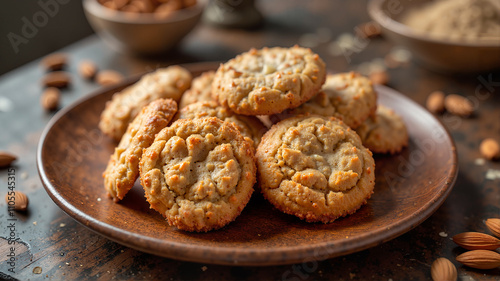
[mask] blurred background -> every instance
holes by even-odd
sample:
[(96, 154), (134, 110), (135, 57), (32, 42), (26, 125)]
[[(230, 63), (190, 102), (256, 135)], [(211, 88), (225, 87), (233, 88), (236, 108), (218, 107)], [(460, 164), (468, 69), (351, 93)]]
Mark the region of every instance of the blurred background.
[[(93, 33), (84, 15), (81, 0), (43, 0), (38, 1), (9, 1), (4, 3), (7, 7), (0, 9), (0, 75), (44, 55), (57, 50)], [(27, 20), (32, 23), (33, 17), (37, 18), (40, 28), (36, 26), (31, 30), (25, 26)], [(46, 12), (47, 17), (42, 16), (40, 11), (44, 11), (44, 7), (50, 11), (54, 11), (57, 4), (59, 11), (55, 12), (51, 15)], [(17, 36), (25, 38), (27, 42)], [(23, 32), (28, 36), (23, 36)]]

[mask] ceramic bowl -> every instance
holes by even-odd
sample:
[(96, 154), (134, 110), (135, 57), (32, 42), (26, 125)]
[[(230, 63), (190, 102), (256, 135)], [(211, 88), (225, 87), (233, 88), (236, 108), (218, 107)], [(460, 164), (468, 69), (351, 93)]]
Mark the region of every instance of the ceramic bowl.
[(483, 72), (495, 69), (500, 68), (500, 38), (497, 39), (476, 41), (456, 41), (432, 37), (422, 33), (417, 32), (400, 22), (401, 17), (409, 10), (417, 7), (430, 1), (428, 0), (371, 0), (368, 4), (368, 11), (373, 20), (377, 22), (382, 28), (383, 35), (391, 41), (409, 50), (416, 61), (427, 67), (440, 72), (453, 73), (464, 73)]
[(84, 0), (83, 5), (85, 14), (90, 24), (94, 30), (102, 39), (113, 47), (121, 51), (130, 52), (137, 54), (148, 55), (155, 55), (164, 53), (180, 42), (199, 22), (206, 3), (204, 0), (198, 0), (196, 5), (191, 7), (179, 10), (168, 17), (161, 19), (157, 18), (152, 14), (135, 14), (116, 11), (103, 6), (95, 0)]

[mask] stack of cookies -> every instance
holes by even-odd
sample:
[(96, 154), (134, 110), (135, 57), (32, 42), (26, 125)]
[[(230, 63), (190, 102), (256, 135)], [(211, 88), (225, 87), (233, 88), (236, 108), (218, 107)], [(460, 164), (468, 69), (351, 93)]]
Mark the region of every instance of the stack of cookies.
[(207, 72), (193, 79), (187, 70), (174, 66), (146, 75), (138, 82), (114, 96), (102, 113), (100, 125), (101, 130), (119, 142), (103, 175), (105, 188), (115, 201), (122, 200), (139, 176), (150, 206), (163, 215), (171, 225), (186, 231), (207, 231), (221, 228), (237, 218), (250, 199), (254, 185), (261, 191), (265, 198), (279, 210), (310, 222), (329, 223), (340, 217), (353, 213), (368, 201), (373, 192), (375, 181), (375, 162), (371, 153), (397, 153), (409, 142), (404, 123), (393, 111), (377, 104), (377, 96), (369, 79), (355, 73), (327, 74), (324, 61), (309, 49), (296, 46), (291, 48), (265, 48), (244, 53), (220, 66), (217, 71)]

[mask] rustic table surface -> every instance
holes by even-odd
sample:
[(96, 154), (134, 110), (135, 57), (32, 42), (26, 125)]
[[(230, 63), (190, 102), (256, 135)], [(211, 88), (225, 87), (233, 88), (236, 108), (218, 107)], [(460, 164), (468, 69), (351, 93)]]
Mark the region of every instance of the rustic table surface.
[[(489, 136), (500, 140), (500, 72), (495, 72), (463, 76), (450, 76), (429, 71), (414, 63), (387, 70), (391, 79), (388, 85), (422, 105), (430, 92), (436, 90), (468, 96), (474, 101), (475, 113), (472, 118), (463, 119), (450, 115), (440, 115), (440, 119), (450, 132), (456, 144), (459, 158), (459, 174), (453, 190), (442, 206), (428, 219), (405, 234), (381, 245), (346, 256), (303, 264), (262, 267), (225, 266), (178, 261), (139, 252), (111, 241), (79, 224), (56, 206), (46, 193), (38, 176), (35, 155), (41, 133), (54, 113), (47, 113), (40, 107), (39, 100), (42, 89), (40, 81), (44, 74), (37, 60), (0, 77), (0, 149), (18, 155), (18, 160), (11, 166), (15, 172), (15, 188), (29, 195), (30, 203), (27, 213), (16, 213), (14, 221), (10, 221), (5, 201), (0, 203), (0, 279), (15, 280), (36, 280), (40, 279), (71, 280), (117, 279), (122, 280), (229, 280), (233, 279), (256, 280), (282, 279), (287, 280), (421, 280), (430, 279), (430, 264), (441, 255), (451, 260), (457, 267), (460, 280), (500, 280), (500, 269), (488, 270), (475, 270), (460, 265), (454, 258), (463, 251), (450, 240), (453, 235), (466, 231), (488, 232), (483, 220), (493, 217), (500, 217), (500, 179), (494, 177), (494, 171), (500, 169), (499, 162), (483, 161), (478, 149), (481, 140)], [(252, 47), (303, 44), (309, 44), (325, 61), (329, 69), (336, 71), (356, 70), (362, 63), (383, 58), (395, 47), (383, 38), (373, 38), (339, 55), (332, 51), (334, 43), (342, 33), (354, 35), (356, 25), (369, 20), (365, 1), (296, 1), (259, 1), (259, 7), (265, 17), (263, 27), (255, 30), (241, 30), (221, 29), (202, 24), (191, 33), (179, 48), (160, 59), (143, 59), (117, 53), (93, 35), (61, 50), (69, 56), (70, 62), (67, 69), (73, 77), (72, 85), (63, 91), (61, 108), (100, 88), (97, 84), (81, 79), (77, 73), (78, 62), (85, 59), (93, 60), (102, 69), (113, 69), (129, 75), (147, 72), (166, 65), (193, 62), (226, 60)], [(7, 261), (10, 250), (8, 239), (12, 235), (18, 239), (15, 248), (16, 261), (13, 268)], [(8, 191), (8, 169), (0, 169), (0, 188), (2, 196)]]

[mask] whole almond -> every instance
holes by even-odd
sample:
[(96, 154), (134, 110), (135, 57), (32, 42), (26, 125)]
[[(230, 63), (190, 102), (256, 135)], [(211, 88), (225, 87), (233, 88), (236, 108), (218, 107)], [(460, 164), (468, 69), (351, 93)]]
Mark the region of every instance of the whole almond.
[(465, 117), (467, 117), (473, 114), (474, 110), (472, 103), (466, 98), (459, 95), (453, 94), (446, 96), (445, 100), (444, 101), (444, 105), (447, 111), (453, 114)]
[(485, 223), (488, 228), (495, 236), (500, 237), (500, 219), (498, 218), (489, 218), (491, 219), (487, 219)]
[(29, 202), (27, 195), (20, 191), (16, 191), (11, 195), (7, 194), (5, 197), (5, 201), (6, 201), (8, 207), (13, 207), (14, 210), (19, 211), (24, 211), (27, 209)]
[(126, 12), (127, 14), (127, 16), (137, 16), (136, 14), (141, 12), (137, 6), (131, 5), (130, 4), (125, 6), (121, 9), (122, 12)]
[(486, 250), (472, 250), (474, 251), (469, 251), (457, 256), (456, 260), (461, 263), (467, 266), (478, 269), (492, 269), (500, 266), (500, 254), (494, 251)]
[(46, 110), (49, 111), (55, 110), (59, 107), (60, 99), (60, 93), (59, 89), (52, 87), (48, 87), (43, 93), (40, 99), (41, 106)]
[(369, 77), (373, 84), (386, 85), (389, 81), (389, 77), (386, 71), (374, 71), (376, 72), (372, 72)]
[(63, 71), (57, 71), (55, 72), (51, 72), (45, 75), (45, 76), (42, 81), (42, 84), (46, 87), (51, 87), (62, 88), (66, 87), (70, 84), (71, 80), (70, 76), (65, 72)]
[(460, 246), (466, 249), (471, 250), (494, 250), (500, 247), (500, 240), (490, 235), (482, 233), (476, 232), (466, 232), (455, 235), (452, 239), (455, 243)]
[(123, 79), (123, 75), (116, 71), (112, 70), (105, 70), (98, 72), (95, 79), (97, 83), (103, 86), (113, 85), (118, 83), (122, 81)]
[(115, 5), (116, 9), (121, 9), (128, 4), (129, 1), (127, 0), (113, 0), (113, 1)]
[(444, 258), (438, 258), (432, 263), (431, 270), (431, 274), (432, 280), (437, 281), (456, 281), (457, 279), (457, 271), (455, 266), (448, 259)]
[(500, 158), (500, 146), (498, 142), (494, 139), (490, 138), (487, 138), (482, 141), (479, 148), (480, 149), (480, 153), (486, 158), (490, 160), (496, 159)]
[(182, 4), (183, 5), (181, 0), (172, 0), (168, 2), (160, 5), (155, 9), (154, 14), (156, 18), (166, 18), (176, 11), (182, 8)]
[(102, 5), (110, 9), (114, 10), (118, 10), (114, 1), (106, 1), (108, 2), (103, 2)]
[(150, 0), (132, 0), (129, 5), (136, 6), (137, 9), (142, 13), (149, 13), (153, 12), (154, 8), (154, 6)]
[(91, 61), (86, 60), (79, 63), (79, 72), (82, 77), (89, 80), (93, 78), (97, 72), (97, 66)]
[(41, 62), (42, 67), (49, 71), (61, 70), (66, 64), (67, 62), (67, 57), (65, 54), (61, 53), (55, 53), (45, 57)]
[(6, 167), (10, 166), (13, 161), (17, 160), (17, 158), (16, 156), (4, 151), (0, 151), (0, 168)]
[(439, 113), (443, 112), (445, 108), (444, 105), (445, 96), (443, 92), (439, 91), (433, 91), (428, 97), (426, 102), (426, 106), (429, 111), (433, 113)]

